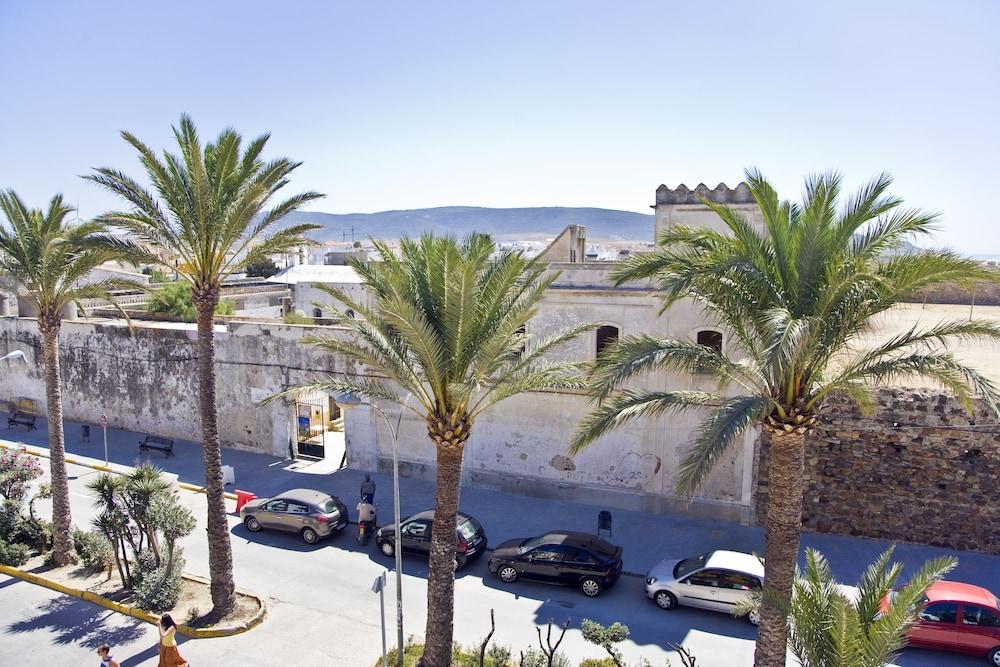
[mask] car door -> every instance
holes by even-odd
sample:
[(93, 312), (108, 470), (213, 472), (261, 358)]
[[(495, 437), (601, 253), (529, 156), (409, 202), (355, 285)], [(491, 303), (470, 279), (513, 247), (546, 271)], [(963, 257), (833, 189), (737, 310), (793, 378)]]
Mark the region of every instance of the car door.
[(283, 530), (283, 520), (284, 514), (287, 508), (287, 501), (283, 499), (274, 499), (264, 504), (261, 512), (257, 514), (258, 519), (261, 525), (266, 528)]
[(680, 582), (678, 586), (678, 601), (682, 604), (697, 607), (716, 610), (720, 608), (719, 595), (719, 589), (721, 574), (719, 570), (711, 569), (703, 569), (691, 574)]
[(944, 649), (956, 650), (958, 642), (958, 627), (956, 622), (958, 615), (958, 603), (949, 601), (932, 602), (919, 612), (917, 621), (909, 634), (911, 642), (926, 646)]
[(979, 605), (963, 603), (961, 621), (957, 627), (958, 632), (957, 639), (959, 649), (966, 652), (984, 655), (989, 651), (1000, 644), (1000, 613)]
[(594, 574), (598, 564), (598, 559), (585, 549), (570, 547), (563, 547), (563, 557), (560, 572), (560, 580), (565, 584), (575, 585), (585, 576)]
[(283, 526), (286, 531), (298, 533), (309, 524), (310, 512), (310, 508), (301, 502), (289, 501), (283, 519)]
[(557, 582), (562, 578), (562, 566), (563, 548), (558, 545), (540, 545), (525, 555), (525, 560), (522, 572), (523, 577), (540, 581)]
[(432, 522), (425, 519), (416, 519), (403, 523), (401, 530), (401, 541), (404, 550), (419, 553), (429, 553), (430, 546)]
[(740, 603), (747, 601), (755, 590), (760, 590), (761, 584), (757, 578), (744, 573), (733, 571), (722, 571), (718, 593), (719, 607), (732, 614)]

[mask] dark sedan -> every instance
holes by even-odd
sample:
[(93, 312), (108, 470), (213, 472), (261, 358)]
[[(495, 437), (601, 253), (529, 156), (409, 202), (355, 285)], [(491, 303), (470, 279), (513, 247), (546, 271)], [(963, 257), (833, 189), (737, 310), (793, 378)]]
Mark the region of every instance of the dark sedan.
[[(481, 524), (475, 518), (458, 511), (456, 533), (457, 544), (456, 559), (456, 569), (486, 552), (487, 537)], [(401, 521), (401, 543), (403, 552), (429, 556), (434, 516), (434, 510), (428, 510), (409, 517)], [(392, 557), (395, 553), (395, 524), (389, 524), (376, 531), (376, 542), (380, 550), (385, 556)]]
[(555, 531), (533, 538), (522, 538), (506, 541), (495, 549), (489, 563), (490, 572), (506, 583), (512, 583), (522, 578), (545, 582), (579, 587), (586, 596), (593, 597), (599, 595), (604, 588), (612, 586), (622, 574), (622, 548), (590, 534), (566, 531)]

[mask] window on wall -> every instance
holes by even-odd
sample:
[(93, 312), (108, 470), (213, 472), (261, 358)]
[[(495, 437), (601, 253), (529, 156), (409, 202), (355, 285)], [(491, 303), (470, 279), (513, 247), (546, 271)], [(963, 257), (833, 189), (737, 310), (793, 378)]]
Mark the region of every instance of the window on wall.
[(614, 326), (606, 325), (598, 328), (596, 334), (596, 354), (600, 355), (605, 348), (619, 340), (619, 329)]
[[(523, 355), (526, 350), (526, 338), (521, 344), (516, 355), (519, 359)], [(515, 331), (516, 335), (523, 337), (526, 335), (526, 326), (522, 325)]]
[(714, 350), (721, 355), (723, 342), (723, 336), (720, 332), (709, 330), (705, 330), (697, 332), (696, 342), (700, 345)]
[(315, 318), (322, 318), (322, 310), (319, 308), (315, 308), (314, 307), (312, 316)]

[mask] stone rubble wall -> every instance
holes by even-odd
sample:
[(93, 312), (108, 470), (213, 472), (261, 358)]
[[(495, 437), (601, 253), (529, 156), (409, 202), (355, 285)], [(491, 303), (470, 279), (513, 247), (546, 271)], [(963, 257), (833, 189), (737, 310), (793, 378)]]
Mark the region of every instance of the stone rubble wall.
[[(823, 424), (806, 444), (803, 519), (804, 530), (898, 540), (1000, 554), (1000, 419), (980, 401), (971, 416), (955, 398), (931, 389), (882, 389), (876, 395), (878, 407), (874, 415), (863, 415), (856, 405), (845, 399), (832, 399), (825, 408)], [(760, 438), (755, 505), (757, 521), (762, 524), (767, 511), (767, 441)]]

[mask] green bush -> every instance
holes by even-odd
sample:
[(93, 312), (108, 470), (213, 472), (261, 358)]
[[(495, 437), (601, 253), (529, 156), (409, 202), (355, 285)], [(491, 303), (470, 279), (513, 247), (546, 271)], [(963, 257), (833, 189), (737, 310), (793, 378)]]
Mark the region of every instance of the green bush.
[(579, 663), (579, 667), (616, 667), (616, 664), (613, 659), (609, 657), (603, 658), (589, 658)]
[(76, 551), (81, 561), (86, 568), (93, 571), (109, 571), (114, 563), (114, 553), (111, 545), (105, 536), (95, 530), (87, 531), (76, 529), (73, 532), (73, 538)]
[[(520, 663), (524, 667), (547, 667), (547, 659), (545, 655), (541, 650), (532, 647), (523, 652), (523, 658)], [(569, 659), (561, 652), (556, 652), (552, 663), (553, 667), (570, 667)]]
[(15, 526), (9, 537), (10, 542), (22, 544), (40, 553), (44, 553), (51, 548), (52, 538), (52, 529), (51, 522), (43, 519), (22, 518)]
[(0, 563), (8, 566), (19, 567), (25, 564), (28, 560), (30, 555), (29, 549), (26, 545), (17, 543), (11, 543), (0, 539)]
[(293, 311), (284, 315), (283, 320), (285, 324), (297, 324), (308, 325), (315, 324), (315, 320), (312, 318), (297, 311)]
[(11, 538), (17, 526), (21, 520), (20, 509), (17, 503), (5, 500), (0, 500), (0, 540), (9, 541), (13, 541)]
[(155, 559), (150, 567), (151, 552), (143, 551), (138, 558), (136, 566), (139, 571), (135, 576), (135, 584), (133, 588), (138, 606), (145, 610), (158, 613), (168, 611), (176, 605), (179, 598), (182, 579), (180, 573), (183, 563), (182, 559), (175, 560), (175, 569), (173, 573), (168, 573), (166, 566), (155, 567)]

